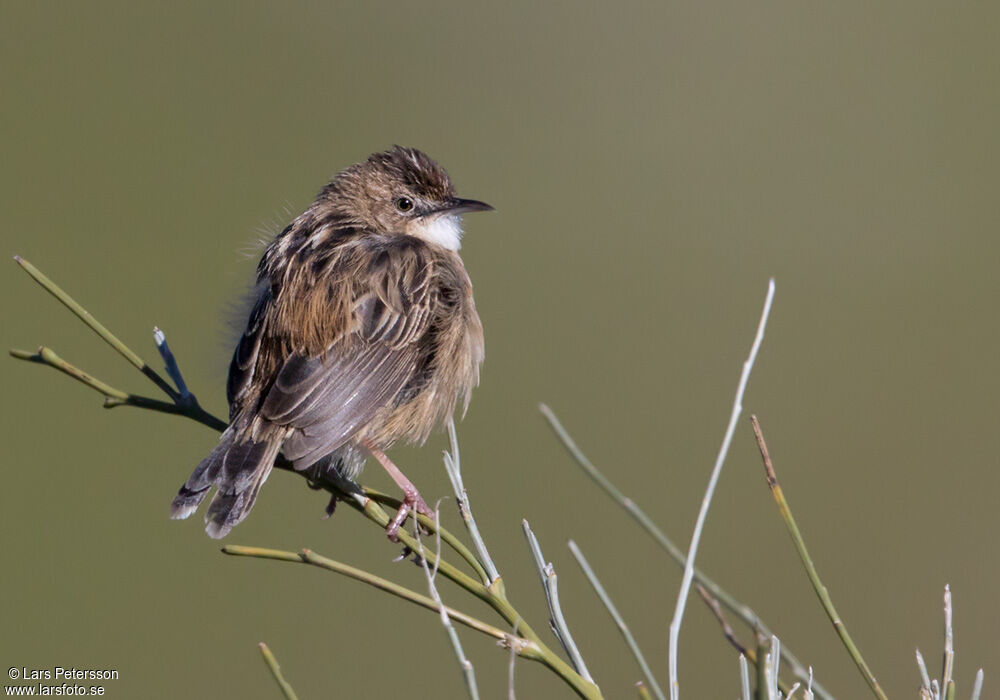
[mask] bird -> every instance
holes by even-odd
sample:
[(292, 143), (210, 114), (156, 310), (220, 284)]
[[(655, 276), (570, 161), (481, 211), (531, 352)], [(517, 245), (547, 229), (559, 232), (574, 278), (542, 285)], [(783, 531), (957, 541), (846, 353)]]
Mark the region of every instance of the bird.
[(398, 529), (412, 511), (432, 514), (416, 488), (384, 452), (400, 440), (421, 445), (460, 408), (464, 416), (484, 358), (483, 328), (474, 301), (471, 281), (459, 254), (463, 230), (462, 214), (494, 209), (483, 201), (459, 198), (446, 170), (419, 149), (395, 146), (340, 171), (319, 192), (314, 201), (269, 243), (258, 265), (252, 305), (231, 361), (226, 386), (230, 420), (216, 447), (197, 466), (171, 502), (170, 518), (183, 520), (196, 511), (213, 486), (216, 490), (205, 514), (206, 532), (212, 539), (224, 537), (249, 514), (279, 455), (296, 469), (331, 468), (342, 478), (355, 482), (370, 455), (382, 465), (404, 493), (400, 508), (385, 529), (390, 539), (398, 541)]

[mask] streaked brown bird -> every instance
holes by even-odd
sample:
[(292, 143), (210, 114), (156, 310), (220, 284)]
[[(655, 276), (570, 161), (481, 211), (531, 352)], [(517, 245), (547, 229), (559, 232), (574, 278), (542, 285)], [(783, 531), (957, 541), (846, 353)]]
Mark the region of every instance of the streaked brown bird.
[(280, 452), (298, 471), (312, 467), (333, 468), (344, 478), (355, 480), (370, 454), (382, 464), (404, 492), (403, 504), (386, 530), (392, 539), (412, 508), (431, 513), (413, 485), (383, 452), (399, 440), (420, 443), (450, 418), (459, 402), (466, 410), (484, 355), (482, 326), (473, 299), (471, 283), (459, 254), (463, 213), (493, 209), (481, 201), (458, 198), (447, 172), (421, 151), (397, 146), (341, 171), (320, 192), (313, 203), (271, 242), (258, 265), (256, 299), (231, 362), (227, 385), (231, 422), (217, 446), (195, 469), (171, 504), (171, 518), (182, 519), (192, 514), (214, 485), (217, 489), (205, 517), (207, 534), (221, 539), (249, 513)]

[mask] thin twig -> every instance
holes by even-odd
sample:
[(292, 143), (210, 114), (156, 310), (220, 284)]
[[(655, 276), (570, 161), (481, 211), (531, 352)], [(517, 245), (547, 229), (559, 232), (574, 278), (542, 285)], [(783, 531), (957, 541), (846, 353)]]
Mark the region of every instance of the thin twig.
[(467, 529), (486, 575), (484, 583), (492, 586), (501, 578), (492, 558), (489, 553), (478, 527), (472, 512), (468, 494), (462, 478), (460, 455), (456, 431), (453, 420), (448, 420), (448, 432), (451, 450), (444, 453), (444, 463), (457, 500), (460, 514)]
[(749, 671), (746, 656), (741, 654), (739, 658), (739, 662), (741, 681), (741, 696), (742, 700), (751, 700), (750, 686)]
[(154, 342), (164, 362), (166, 371), (173, 381), (177, 388), (178, 392), (178, 402), (184, 404), (192, 401), (193, 397), (184, 380), (175, 358), (166, 341), (165, 333), (157, 327), (154, 327)]
[[(744, 646), (736, 636), (730, 625), (726, 616), (720, 605), (705, 588), (699, 585), (697, 589), (703, 600), (716, 617), (722, 627), (724, 636), (735, 649), (752, 664), (756, 667), (758, 666), (758, 657), (755, 650)], [(776, 686), (787, 695), (790, 691), (788, 685), (778, 677)], [(776, 649), (780, 660), (782, 644), (778, 644)], [(773, 634), (770, 639), (778, 639)]]
[(852, 639), (836, 610), (828, 591), (821, 581), (778, 481), (757, 416), (751, 416), (752, 426), (763, 461), (769, 487), (774, 497), (814, 589), (822, 605), (842, 642), (872, 691), (879, 700), (886, 700), (886, 696)]
[(764, 671), (766, 678), (766, 682), (765, 684), (767, 700), (778, 700), (777, 696), (777, 692), (773, 687), (771, 678), (772, 678), (774, 666), (773, 661), (774, 657), (772, 651), (769, 650), (765, 655), (764, 660)]
[[(533, 651), (537, 651), (537, 656), (524, 656), (540, 661), (566, 681), (580, 697), (595, 700), (602, 697), (599, 689), (593, 681), (585, 678), (557, 654), (550, 649), (507, 599), (505, 594), (474, 579), (445, 561), (440, 561), (431, 553), (427, 553), (442, 575), (490, 605), (508, 624), (517, 625), (522, 637), (532, 643)], [(390, 516), (372, 499), (366, 497), (359, 491), (346, 494), (346, 503), (383, 529), (389, 524)], [(415, 551), (419, 544), (404, 528), (398, 532), (399, 542)]]
[(570, 539), (568, 546), (588, 580), (614, 621), (616, 625), (656, 697), (660, 700), (665, 700), (665, 696), (629, 628), (580, 549), (574, 541)]
[(748, 357), (744, 364), (734, 400), (729, 423), (716, 459), (695, 525), (687, 555), (683, 576), (669, 632), (669, 667), (671, 700), (679, 700), (678, 662), (678, 645), (680, 629), (694, 574), (694, 563), (710, 505), (742, 410), (742, 401), (756, 357), (762, 342), (775, 291), (775, 284), (773, 278), (769, 282), (763, 309), (753, 343)]
[(180, 397), (175, 390), (154, 370), (133, 351), (98, 321), (83, 307), (50, 279), (26, 260), (17, 255), (13, 258), (23, 270), (47, 291), (65, 306), (86, 325), (161, 389), (171, 400), (176, 401)]
[[(540, 403), (539, 409), (560, 441), (576, 462), (593, 481), (631, 516), (670, 556), (683, 569), (686, 562), (685, 555), (632, 499), (624, 495), (590, 460), (569, 434), (549, 406)], [(770, 636), (772, 632), (769, 628), (750, 607), (734, 598), (695, 566), (694, 579), (706, 588), (722, 605), (740, 618), (750, 629)], [(781, 657), (797, 678), (806, 683), (810, 678), (808, 669), (798, 659), (787, 645), (782, 645)], [(814, 692), (823, 700), (834, 700), (834, 696), (819, 683), (813, 683)], [(756, 664), (755, 657), (751, 656), (752, 662)]]
[(921, 677), (921, 688), (925, 689), (930, 693), (931, 687), (931, 683), (928, 671), (923, 657), (918, 647), (915, 652), (916, 660)]
[(260, 642), (259, 647), (265, 663), (282, 691), (286, 700), (299, 700), (292, 687), (284, 678), (281, 672), (280, 667), (276, 659), (268, 647), (264, 642)]
[[(420, 523), (433, 533), (439, 533), (446, 544), (450, 547), (465, 560), (483, 582), (487, 583), (488, 576), (476, 556), (452, 533), (435, 522), (433, 518), (421, 513), (416, 516)], [(370, 487), (360, 486), (361, 492), (381, 505), (387, 506), (393, 510), (398, 510), (402, 503), (401, 499), (384, 493)]]
[[(316, 554), (308, 549), (299, 553), (288, 551), (236, 545), (226, 545), (221, 548), (222, 552), (229, 555), (268, 559), (306, 564), (331, 571), (365, 583), (373, 587), (437, 613), (441, 612), (441, 606), (431, 598), (371, 573)], [(510, 634), (469, 615), (452, 608), (446, 608), (449, 617), (470, 628), (492, 637), (507, 646)], [(533, 660), (538, 660), (538, 651), (536, 645), (526, 639), (516, 638), (514, 640), (518, 655)]]
[(226, 423), (206, 412), (195, 403), (185, 405), (167, 402), (148, 397), (130, 394), (114, 387), (65, 361), (50, 348), (43, 346), (35, 353), (12, 348), (8, 353), (14, 358), (48, 366), (68, 376), (93, 389), (105, 397), (103, 405), (106, 409), (121, 406), (131, 406), (165, 413), (185, 416), (217, 430), (225, 429)]
[(981, 667), (977, 672), (974, 683), (973, 690), (971, 696), (971, 700), (980, 700), (984, 679), (984, 672)]
[(171, 414), (184, 416), (218, 431), (225, 430), (227, 423), (205, 411), (195, 403), (186, 405), (166, 402), (148, 397), (129, 394), (113, 387), (65, 361), (49, 348), (43, 346), (35, 353), (14, 349), (9, 350), (10, 355), (15, 358), (51, 367), (93, 389), (105, 397), (104, 408), (112, 408), (120, 406), (131, 406)]
[[(589, 700), (599, 700), (602, 696), (594, 681), (586, 679), (546, 645), (504, 595), (486, 586), (430, 552), (425, 552), (427, 557), (433, 565), (437, 566), (441, 574), (470, 593), (486, 602), (509, 624), (516, 625), (522, 636), (512, 642), (525, 647), (517, 652), (520, 656), (541, 662), (567, 682), (580, 697)], [(350, 491), (336, 491), (342, 487), (331, 475), (311, 475), (317, 479), (314, 483), (324, 488), (332, 489), (344, 497), (344, 502), (384, 530), (391, 518), (380, 505), (357, 489)], [(265, 557), (293, 561), (294, 553), (252, 548), (239, 548), (245, 551), (234, 551), (230, 545), (222, 551), (244, 554), (246, 550), (269, 552), (272, 556), (260, 555)], [(398, 535), (400, 543), (414, 551), (419, 547), (417, 540), (404, 529), (400, 529)], [(308, 555), (309, 562), (337, 571), (333, 567), (318, 561), (331, 562), (306, 550), (302, 556)], [(494, 631), (500, 632), (506, 645), (512, 637), (508, 634), (491, 627), (489, 634), (495, 637)], [(457, 611), (448, 610), (453, 619), (468, 625)], [(367, 572), (355, 570), (361, 574), (360, 581), (368, 577), (379, 578)], [(434, 602), (429, 598), (419, 596), (427, 601)], [(397, 586), (385, 580), (389, 586)], [(405, 598), (409, 596), (397, 594)]]
[[(722, 628), (724, 636), (735, 649), (743, 656), (752, 655), (752, 651), (748, 650), (740, 641), (736, 635), (718, 601), (702, 586), (699, 583), (696, 588), (703, 600), (713, 613)], [(754, 662), (756, 665), (756, 658)]]
[(943, 600), (944, 618), (945, 628), (944, 633), (945, 634), (943, 660), (942, 684), (946, 691), (946, 697), (948, 687), (953, 678), (954, 656), (953, 619), (952, 597), (950, 586), (946, 584), (944, 589)]
[[(515, 687), (515, 654), (512, 648), (509, 656), (508, 667), (508, 687), (507, 700), (516, 700)], [(514, 625), (512, 634), (517, 634), (517, 625)]]
[(558, 595), (557, 575), (551, 562), (546, 562), (537, 539), (530, 527), (527, 520), (522, 520), (522, 527), (540, 577), (546, 597), (550, 614), (550, 627), (569, 657), (572, 665), (584, 679), (593, 683), (593, 679), (570, 632), (562, 611)]
[(755, 700), (768, 700), (767, 695), (767, 689), (769, 673), (769, 639), (759, 632), (756, 636), (756, 657), (757, 657), (755, 686)]
[(9, 354), (14, 358), (49, 366), (93, 389), (104, 396), (124, 401), (129, 398), (129, 394), (113, 387), (84, 371), (65, 361), (50, 348), (41, 345), (36, 353), (15, 349), (10, 349)]
[(769, 666), (768, 689), (769, 697), (773, 700), (778, 700), (779, 696), (778, 682), (780, 662), (780, 640), (776, 635), (771, 635), (771, 645), (768, 656)]
[[(452, 624), (439, 592), (435, 583), (435, 577), (437, 573), (437, 565), (431, 570), (424, 553), (423, 542), (419, 533), (420, 528), (418, 522), (413, 522), (413, 528), (415, 537), (420, 546), (418, 553), (421, 565), (427, 578), (428, 588), (432, 598), (439, 608), (441, 621), (450, 641), (459, 664), (468, 693), (472, 700), (479, 700), (479, 694), (475, 676), (474, 667), (465, 654), (456, 630)], [(437, 526), (436, 547), (436, 560), (440, 562), (441, 552), (440, 515), (438, 502), (435, 508), (434, 520)]]
[(642, 681), (638, 681), (636, 684), (637, 693), (640, 700), (652, 700), (652, 696), (648, 688), (644, 685)]

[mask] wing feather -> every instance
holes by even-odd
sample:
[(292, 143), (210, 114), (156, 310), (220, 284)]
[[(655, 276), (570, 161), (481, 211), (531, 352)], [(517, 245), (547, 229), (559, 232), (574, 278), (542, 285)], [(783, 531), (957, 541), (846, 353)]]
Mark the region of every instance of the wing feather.
[(295, 352), (286, 358), (260, 405), (258, 416), (269, 423), (293, 429), (282, 447), (283, 454), (299, 468), (305, 468), (343, 445), (393, 401), (423, 366), (429, 351), (424, 340), (433, 317), (433, 306), (437, 301), (432, 266), (417, 245), (391, 247), (372, 256), (367, 270), (362, 270), (360, 290), (358, 279), (350, 280), (354, 285), (352, 313), (356, 321), (353, 332), (334, 341), (323, 356), (313, 358)]
[(238, 398), (251, 384), (258, 361), (262, 340), (266, 332), (268, 312), (271, 305), (271, 297), (270, 286), (265, 283), (259, 286), (256, 300), (250, 314), (247, 326), (238, 343), (231, 362), (227, 383), (227, 398), (231, 407), (236, 407)]

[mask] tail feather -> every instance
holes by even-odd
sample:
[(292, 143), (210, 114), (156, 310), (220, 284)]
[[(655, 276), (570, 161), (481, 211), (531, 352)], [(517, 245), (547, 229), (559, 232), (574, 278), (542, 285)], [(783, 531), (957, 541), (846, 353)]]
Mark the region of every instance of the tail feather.
[(217, 446), (195, 469), (181, 488), (171, 504), (170, 515), (171, 519), (185, 519), (195, 512), (211, 487), (215, 482), (223, 462), (234, 441), (233, 429), (229, 428), (223, 433)]
[(214, 484), (218, 488), (206, 514), (206, 532), (213, 538), (222, 538), (251, 511), (262, 484), (269, 475), (282, 442), (281, 438), (258, 442), (238, 440), (231, 427), (223, 435), (218, 446), (198, 465), (172, 502), (170, 514), (172, 519), (183, 519), (189, 517), (199, 506)]
[(205, 517), (206, 531), (211, 538), (218, 539), (224, 537), (240, 522), (248, 515), (253, 506), (262, 485), (267, 479), (272, 469), (273, 459), (267, 465), (256, 472), (252, 481), (245, 490), (233, 493), (226, 493), (219, 489), (213, 498)]

